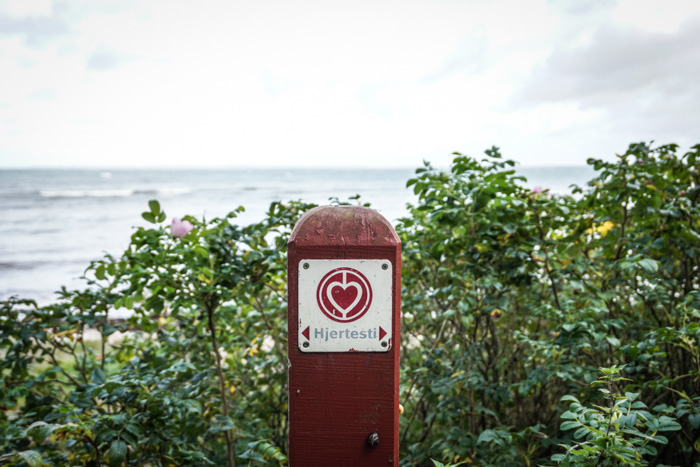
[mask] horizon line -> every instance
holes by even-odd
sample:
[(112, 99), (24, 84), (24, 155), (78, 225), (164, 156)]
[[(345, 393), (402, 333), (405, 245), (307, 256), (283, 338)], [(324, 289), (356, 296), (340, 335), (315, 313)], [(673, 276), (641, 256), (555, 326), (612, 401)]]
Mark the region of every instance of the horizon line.
[[(274, 167), (254, 166), (234, 166), (225, 165), (221, 166), (192, 167), (188, 166), (174, 166), (170, 167), (160, 166), (120, 166), (116, 167), (102, 166), (91, 166), (87, 167), (73, 166), (0, 166), (0, 171), (19, 170), (53, 170), (112, 171), (135, 171), (142, 170), (146, 171), (157, 170), (188, 171), (187, 170), (203, 171), (214, 170), (343, 170), (413, 170), (426, 167), (424, 166), (378, 166), (374, 167), (350, 166), (278, 166)], [(589, 164), (577, 165), (520, 164), (516, 162), (512, 169), (523, 168), (527, 169), (534, 168), (582, 168), (593, 167)], [(432, 167), (443, 170), (449, 168), (450, 166), (437, 165)]]

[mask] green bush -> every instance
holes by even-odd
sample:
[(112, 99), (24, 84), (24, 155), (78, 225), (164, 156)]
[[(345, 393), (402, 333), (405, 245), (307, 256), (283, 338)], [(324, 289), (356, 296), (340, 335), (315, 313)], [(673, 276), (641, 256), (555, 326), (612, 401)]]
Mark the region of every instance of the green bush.
[[(693, 465), (700, 462), (700, 175), (697, 164), (700, 145), (680, 156), (675, 145), (655, 147), (635, 143), (613, 163), (590, 159), (597, 178), (567, 197), (530, 189), (494, 147), (480, 160), (457, 154), (448, 173), (425, 164), (408, 183), (419, 199), (396, 227), (403, 244), (401, 372), (401, 465)], [(125, 254), (92, 263), (86, 272), (89, 286), (82, 290), (62, 290), (56, 304), (40, 307), (33, 302), (14, 298), (0, 303), (0, 407), (0, 465), (285, 465), (287, 444), (286, 301), (286, 243), (295, 221), (312, 206), (299, 202), (273, 203), (263, 221), (245, 226), (235, 225), (236, 210), (224, 218), (208, 220), (185, 217), (193, 229), (185, 235), (162, 224), (166, 217), (155, 200), (143, 215), (154, 227), (137, 229)], [(122, 307), (133, 311), (127, 320), (110, 320), (107, 313)]]
[[(166, 227), (156, 223), (166, 218), (154, 200), (143, 217), (157, 225), (150, 229), (137, 228), (124, 255), (95, 262), (88, 269), (92, 287), (83, 291), (63, 291), (57, 304), (40, 308), (28, 301), (12, 300), (4, 304), (0, 329), (0, 348), (4, 355), (0, 403), (11, 408), (0, 421), (0, 446), (7, 461), (58, 465), (107, 464), (114, 465), (233, 465), (236, 458), (285, 460), (287, 424), (286, 355), (286, 242), (295, 221), (311, 205), (273, 203), (264, 221), (241, 228), (231, 222), (238, 212), (207, 221), (186, 217), (194, 228), (182, 238), (174, 238)], [(130, 319), (116, 322), (107, 319), (110, 309), (133, 309)], [(88, 328), (99, 332), (95, 348), (85, 344)], [(118, 332), (125, 333), (122, 339), (109, 339)]]
[(567, 401), (571, 402), (569, 409), (560, 416), (565, 420), (560, 427), (561, 431), (575, 429), (574, 438), (583, 440), (572, 446), (564, 445), (567, 453), (553, 455), (552, 459), (567, 465), (648, 465), (643, 456), (656, 456), (658, 452), (656, 445), (667, 445), (668, 439), (659, 432), (677, 431), (682, 428), (675, 420), (665, 415), (657, 416), (649, 412), (645, 403), (637, 400), (639, 393), (617, 394), (616, 384), (629, 379), (618, 376), (623, 367), (614, 366), (607, 369), (601, 369), (602, 374), (601, 379), (594, 382), (604, 384), (605, 388), (599, 388), (607, 402), (606, 406), (585, 407), (573, 396), (567, 395), (562, 398), (562, 402)]
[(410, 182), (420, 200), (398, 229), (404, 244), (402, 373), (402, 396), (408, 412), (402, 427), (401, 446), (405, 462), (425, 463), (428, 454), (441, 461), (489, 465), (532, 465), (560, 451), (557, 445), (575, 442), (569, 433), (559, 429), (558, 417), (568, 408), (559, 401), (567, 393), (586, 404), (605, 403), (591, 383), (597, 379), (599, 368), (625, 364), (632, 382), (626, 391), (640, 393), (640, 401), (676, 416), (683, 429), (655, 454), (645, 453), (649, 461), (691, 465), (700, 460), (699, 424), (700, 354), (700, 290), (700, 172), (697, 168), (699, 146), (679, 157), (675, 145), (653, 148), (636, 143), (614, 163), (589, 160), (599, 175), (585, 188), (574, 188), (574, 197), (529, 191), (494, 147), (481, 162), (458, 154), (448, 174), (425, 165)]

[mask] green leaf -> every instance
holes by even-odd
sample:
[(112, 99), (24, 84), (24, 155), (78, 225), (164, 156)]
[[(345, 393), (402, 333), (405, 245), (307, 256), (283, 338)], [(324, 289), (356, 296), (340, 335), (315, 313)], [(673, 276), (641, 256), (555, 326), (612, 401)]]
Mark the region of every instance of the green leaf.
[(95, 367), (92, 372), (91, 375), (91, 380), (96, 384), (104, 384), (106, 381), (106, 377), (104, 373), (99, 367)]
[(608, 343), (613, 347), (618, 347), (621, 345), (620, 341), (617, 337), (611, 336), (606, 336), (605, 338)]
[(125, 429), (131, 433), (138, 437), (142, 436), (142, 431), (140, 425), (133, 422), (131, 422), (125, 426)]
[(641, 260), (637, 263), (640, 267), (641, 267), (647, 272), (651, 274), (656, 273), (658, 270), (658, 262), (652, 259), (646, 258)]
[(481, 433), (478, 439), (476, 445), (480, 444), (484, 442), (488, 442), (493, 441), (499, 439), (499, 435), (496, 431), (488, 429)]
[(33, 423), (28, 427), (27, 426), (26, 432), (31, 434), (31, 436), (35, 441), (40, 443), (50, 436), (51, 433), (59, 427), (59, 425), (53, 424), (48, 424), (43, 421), (38, 421)]
[(105, 275), (106, 269), (104, 265), (101, 265), (96, 268), (95, 273), (96, 278), (100, 280), (104, 280), (106, 276)]
[(660, 431), (678, 431), (682, 429), (681, 425), (674, 420), (666, 416), (662, 416), (659, 420), (659, 424), (658, 429)]
[(216, 419), (209, 428), (208, 432), (214, 433), (231, 430), (235, 429), (236, 427), (233, 421), (228, 417), (222, 415), (218, 415), (214, 418)]
[(688, 420), (694, 430), (700, 428), (700, 414), (698, 413), (693, 413), (695, 414), (691, 414), (688, 416)]
[(165, 222), (166, 216), (165, 212), (162, 212), (158, 215), (157, 220), (159, 222), (163, 222), (164, 220)]
[(575, 397), (571, 395), (565, 395), (560, 399), (561, 401), (562, 402), (569, 401), (577, 403), (579, 403), (578, 399)]
[(112, 466), (117, 466), (121, 465), (124, 461), (126, 457), (127, 447), (126, 443), (120, 440), (116, 440), (110, 445), (109, 452), (109, 464)]
[(159, 202), (156, 200), (150, 200), (148, 203), (150, 210), (153, 215), (153, 216), (157, 216), (160, 214), (161, 210)]
[(582, 425), (578, 420), (575, 420), (571, 421), (567, 421), (563, 422), (560, 426), (561, 431), (565, 431), (580, 427)]
[(152, 213), (148, 212), (143, 212), (142, 214), (142, 218), (149, 222), (154, 224), (156, 223), (156, 219), (154, 215)]
[(25, 451), (21, 451), (16, 454), (21, 457), (30, 467), (40, 467), (42, 464), (42, 457), (40, 453), (36, 451), (32, 450)]

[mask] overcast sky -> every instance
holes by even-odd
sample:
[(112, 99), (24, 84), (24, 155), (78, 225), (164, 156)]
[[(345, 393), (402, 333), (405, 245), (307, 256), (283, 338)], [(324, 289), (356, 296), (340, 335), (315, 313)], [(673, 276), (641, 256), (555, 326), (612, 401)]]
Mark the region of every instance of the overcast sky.
[(627, 1), (543, 0), (310, 1), (306, 0), (102, 0), (96, 1), (0, 0), (0, 167), (118, 167), (321, 166), (415, 167), (424, 159), (446, 166), (454, 150), (474, 155), (495, 144), (507, 157), (526, 165), (584, 165), (588, 156), (610, 159), (636, 141), (676, 142), (684, 148), (700, 142), (700, 0)]

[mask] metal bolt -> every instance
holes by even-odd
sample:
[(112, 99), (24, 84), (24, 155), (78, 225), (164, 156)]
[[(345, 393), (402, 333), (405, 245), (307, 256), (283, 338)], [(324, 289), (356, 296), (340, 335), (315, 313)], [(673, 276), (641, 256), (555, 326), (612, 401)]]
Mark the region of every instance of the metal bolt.
[(305, 342), (302, 344), (304, 348), (308, 348), (309, 346), (309, 342)]
[(303, 266), (304, 269), (309, 269), (309, 265), (308, 263), (304, 263)]
[(369, 435), (367, 439), (367, 443), (370, 447), (374, 448), (378, 446), (379, 444), (379, 436), (377, 430), (374, 431), (374, 432)]
[(382, 341), (381, 344), (382, 347), (387, 347), (388, 345), (389, 344), (385, 341)]
[(387, 270), (389, 266), (387, 265), (389, 264), (384, 263), (383, 265), (382, 263), (382, 268), (383, 270)]

